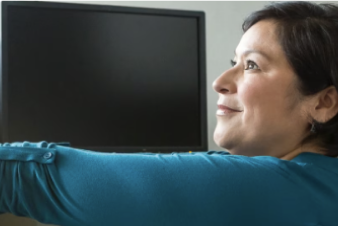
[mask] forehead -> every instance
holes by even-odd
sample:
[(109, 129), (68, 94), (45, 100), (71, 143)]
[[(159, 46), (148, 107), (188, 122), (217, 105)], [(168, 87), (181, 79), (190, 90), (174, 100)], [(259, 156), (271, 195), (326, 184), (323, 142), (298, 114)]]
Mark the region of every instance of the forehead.
[(236, 54), (240, 55), (248, 50), (253, 50), (264, 53), (272, 59), (278, 57), (284, 57), (284, 53), (280, 44), (279, 43), (278, 38), (276, 34), (276, 22), (269, 20), (263, 20), (255, 24), (248, 30), (244, 33), (238, 46), (237, 45)]

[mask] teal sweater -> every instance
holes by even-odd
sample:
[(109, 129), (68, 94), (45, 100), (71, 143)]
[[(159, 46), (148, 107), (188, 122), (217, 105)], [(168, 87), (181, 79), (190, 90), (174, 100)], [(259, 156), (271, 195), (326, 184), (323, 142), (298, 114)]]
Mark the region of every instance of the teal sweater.
[(0, 145), (0, 213), (10, 213), (35, 219), (42, 223), (62, 225), (231, 225), (338, 225), (338, 159), (308, 152), (304, 153), (289, 161), (267, 156), (250, 157), (214, 151), (204, 152), (160, 154), (150, 153), (137, 153), (129, 154), (96, 152), (68, 147), (53, 143), (42, 142), (36, 143), (18, 142)]

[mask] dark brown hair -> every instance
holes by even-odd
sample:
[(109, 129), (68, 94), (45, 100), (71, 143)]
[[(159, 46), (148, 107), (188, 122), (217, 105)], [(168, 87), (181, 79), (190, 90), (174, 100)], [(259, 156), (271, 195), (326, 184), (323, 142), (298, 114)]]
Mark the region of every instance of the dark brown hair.
[[(297, 75), (299, 83), (297, 85), (300, 92), (305, 96), (312, 95), (332, 85), (338, 90), (338, 5), (324, 3), (318, 4), (308, 2), (275, 2), (266, 6), (262, 9), (251, 14), (244, 22), (242, 27), (245, 32), (256, 23), (262, 20), (271, 20), (275, 21), (277, 26), (276, 32), (287, 59)], [(327, 152), (327, 156), (338, 157), (338, 114), (327, 122), (318, 122), (314, 120), (314, 124), (316, 132), (304, 139), (303, 143), (316, 140), (323, 151)], [(311, 125), (308, 126), (310, 131)]]

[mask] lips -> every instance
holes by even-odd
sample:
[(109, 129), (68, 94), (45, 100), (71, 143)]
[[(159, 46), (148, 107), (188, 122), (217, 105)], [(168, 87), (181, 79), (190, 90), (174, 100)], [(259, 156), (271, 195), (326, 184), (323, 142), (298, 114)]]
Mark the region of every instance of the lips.
[(223, 105), (218, 105), (218, 109), (225, 111), (230, 111), (241, 112), (241, 111), (233, 109), (227, 106)]

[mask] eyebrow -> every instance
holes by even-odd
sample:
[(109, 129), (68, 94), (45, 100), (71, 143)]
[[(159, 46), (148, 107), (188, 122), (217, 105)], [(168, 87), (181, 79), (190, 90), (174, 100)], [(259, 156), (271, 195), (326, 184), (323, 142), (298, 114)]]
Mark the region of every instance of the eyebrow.
[[(246, 50), (243, 54), (244, 55), (248, 55), (252, 53), (260, 54), (261, 55), (266, 58), (266, 59), (271, 60), (271, 57), (265, 53), (261, 51), (255, 50), (254, 50), (248, 49), (250, 50)], [(235, 56), (237, 56), (236, 53), (236, 51), (234, 51)]]

